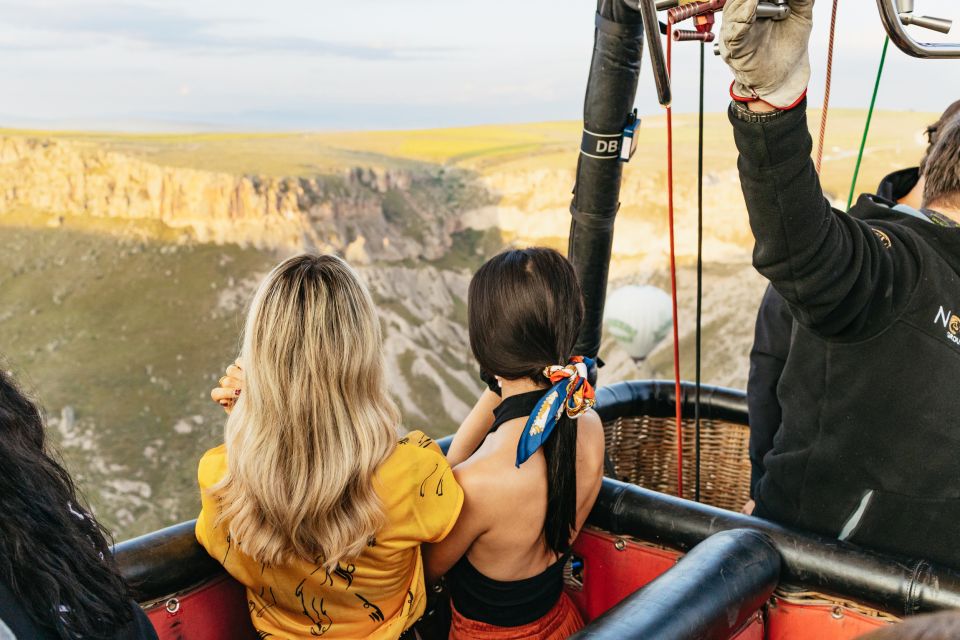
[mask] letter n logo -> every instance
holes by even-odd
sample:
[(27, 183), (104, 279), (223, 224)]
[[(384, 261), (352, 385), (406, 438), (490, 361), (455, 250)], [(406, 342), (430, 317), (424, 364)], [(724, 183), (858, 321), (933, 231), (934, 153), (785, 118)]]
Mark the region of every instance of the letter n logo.
[(950, 312), (945, 310), (941, 305), (935, 319), (935, 323), (940, 322), (945, 329), (947, 327), (953, 314)]

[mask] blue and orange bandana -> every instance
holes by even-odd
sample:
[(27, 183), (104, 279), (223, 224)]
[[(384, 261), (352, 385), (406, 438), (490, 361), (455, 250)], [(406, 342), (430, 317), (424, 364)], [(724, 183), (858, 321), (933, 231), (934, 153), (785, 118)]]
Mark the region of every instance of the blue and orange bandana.
[(520, 438), (517, 449), (516, 466), (518, 467), (530, 457), (549, 438), (564, 410), (569, 418), (576, 419), (595, 404), (595, 391), (588, 381), (588, 370), (593, 364), (593, 360), (583, 356), (573, 356), (567, 365), (552, 365), (545, 368), (542, 373), (554, 384), (538, 402), (529, 417)]

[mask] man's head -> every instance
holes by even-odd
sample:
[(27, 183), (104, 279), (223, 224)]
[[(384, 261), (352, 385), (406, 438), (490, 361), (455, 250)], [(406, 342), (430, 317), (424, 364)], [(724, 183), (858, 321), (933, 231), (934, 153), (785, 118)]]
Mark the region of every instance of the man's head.
[(960, 100), (957, 100), (947, 107), (947, 108), (941, 115), (938, 121), (927, 128), (926, 133), (928, 141), (931, 146), (937, 141), (939, 131), (944, 125), (948, 123), (960, 114)]
[(960, 115), (960, 100), (957, 100), (947, 107), (936, 122), (928, 126), (925, 132), (928, 141), (928, 145), (921, 161), (920, 170), (921, 174), (925, 173), (927, 159), (931, 150), (939, 138), (940, 132), (947, 124)]
[(955, 116), (942, 125), (936, 133), (936, 140), (932, 145), (922, 167), (924, 180), (923, 206), (935, 209), (946, 209), (960, 212), (960, 116)]

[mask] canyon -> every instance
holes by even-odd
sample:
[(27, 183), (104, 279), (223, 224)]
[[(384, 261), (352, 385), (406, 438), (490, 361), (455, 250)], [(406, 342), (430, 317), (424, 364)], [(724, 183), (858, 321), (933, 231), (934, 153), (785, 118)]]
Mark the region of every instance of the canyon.
[[(202, 452), (222, 441), (223, 413), (207, 394), (236, 354), (245, 307), (258, 281), (281, 258), (305, 250), (337, 253), (353, 263), (369, 286), (384, 327), (387, 379), (407, 425), (439, 437), (453, 431), (482, 388), (467, 341), (465, 296), (471, 274), (484, 260), (505, 247), (538, 244), (564, 249), (576, 160), (577, 122), (420, 132), (336, 134), (140, 137), (9, 131), (0, 133), (0, 367), (13, 372), (45, 408), (55, 445), (98, 515), (122, 539), (193, 517), (198, 506), (194, 467)], [(749, 264), (752, 241), (735, 168), (735, 151), (720, 118), (712, 115), (705, 179), (703, 338), (703, 381), (743, 389), (755, 310), (765, 285)], [(662, 122), (654, 119), (625, 174), (609, 285), (650, 284), (668, 289), (665, 169), (662, 164)], [(676, 190), (682, 375), (693, 378), (697, 187), (691, 145), (678, 152)], [(634, 363), (611, 338), (603, 340), (601, 385), (639, 377), (672, 377), (672, 345), (665, 339), (644, 362)], [(918, 155), (918, 144), (880, 140), (865, 181)], [(824, 179), (829, 192), (839, 194), (848, 157), (837, 151), (833, 172)], [(678, 145), (690, 141), (693, 120), (679, 116)], [(918, 129), (926, 117), (912, 113)]]

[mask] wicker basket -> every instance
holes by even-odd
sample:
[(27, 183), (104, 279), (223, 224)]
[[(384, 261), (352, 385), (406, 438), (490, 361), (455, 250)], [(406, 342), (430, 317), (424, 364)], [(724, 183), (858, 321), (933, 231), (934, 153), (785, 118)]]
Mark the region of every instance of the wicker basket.
[[(605, 423), (606, 444), (617, 478), (662, 493), (677, 495), (676, 423), (674, 418), (661, 418), (646, 416), (617, 417)], [(749, 427), (744, 424), (701, 419), (701, 502), (732, 511), (739, 511), (749, 498), (751, 468), (748, 453)], [(693, 499), (695, 480), (694, 421), (683, 419), (683, 447), (684, 451), (683, 498)]]

